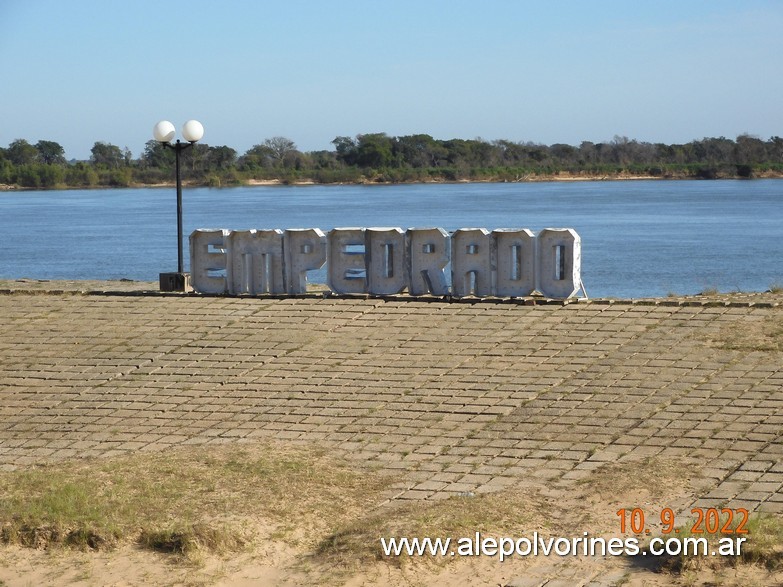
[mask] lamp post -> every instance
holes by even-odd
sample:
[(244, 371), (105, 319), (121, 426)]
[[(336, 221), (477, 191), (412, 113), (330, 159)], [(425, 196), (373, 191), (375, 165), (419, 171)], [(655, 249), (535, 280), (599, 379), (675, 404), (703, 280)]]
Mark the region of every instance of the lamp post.
[(160, 273), (160, 291), (177, 291), (186, 292), (191, 290), (189, 273), (184, 273), (183, 250), (182, 190), (180, 164), (180, 153), (197, 142), (203, 137), (204, 131), (202, 124), (195, 120), (189, 120), (183, 125), (182, 136), (188, 142), (184, 143), (177, 139), (175, 144), (171, 142), (176, 134), (175, 127), (171, 122), (165, 120), (157, 123), (153, 129), (153, 138), (165, 147), (175, 150), (177, 209), (178, 267), (176, 273)]

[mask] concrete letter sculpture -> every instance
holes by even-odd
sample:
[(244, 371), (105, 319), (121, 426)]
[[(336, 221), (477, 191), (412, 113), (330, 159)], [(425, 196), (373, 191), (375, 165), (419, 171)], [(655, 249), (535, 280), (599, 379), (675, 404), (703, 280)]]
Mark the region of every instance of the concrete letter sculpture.
[(412, 296), (426, 295), (464, 297), (527, 297), (537, 291), (548, 298), (563, 299), (574, 297), (581, 290), (581, 238), (572, 228), (547, 228), (536, 234), (527, 229), (496, 229), (490, 233), (484, 228), (457, 229), (451, 236), (442, 228), (374, 228), (334, 228), (326, 235), (319, 229), (256, 230), (240, 231), (198, 229), (190, 235), (192, 285), (197, 292), (213, 294), (304, 294), (307, 290), (307, 272), (326, 266), (328, 286), (337, 294), (395, 295), (407, 291)]

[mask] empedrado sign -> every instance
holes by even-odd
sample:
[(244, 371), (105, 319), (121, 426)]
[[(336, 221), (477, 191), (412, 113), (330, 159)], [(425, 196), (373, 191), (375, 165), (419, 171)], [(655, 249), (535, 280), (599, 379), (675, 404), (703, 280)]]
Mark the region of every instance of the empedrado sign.
[(526, 297), (537, 291), (549, 298), (564, 299), (575, 296), (581, 287), (581, 242), (578, 234), (570, 228), (546, 228), (536, 234), (527, 229), (505, 229), (463, 228), (450, 233), (441, 228), (336, 228), (325, 234), (319, 228), (251, 230), (197, 229), (190, 237), (192, 287), (198, 292), (213, 294), (302, 294), (306, 292), (307, 272), (326, 267), (328, 287), (337, 294), (395, 295), (405, 292), (412, 296)]

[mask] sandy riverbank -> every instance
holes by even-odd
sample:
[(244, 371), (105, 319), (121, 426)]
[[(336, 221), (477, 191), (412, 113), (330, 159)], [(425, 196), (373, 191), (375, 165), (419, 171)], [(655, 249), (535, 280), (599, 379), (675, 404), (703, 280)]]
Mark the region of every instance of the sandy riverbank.
[[(528, 175), (513, 181), (502, 181), (491, 179), (462, 179), (453, 181), (440, 178), (436, 178), (426, 181), (392, 182), (367, 179), (351, 182), (319, 183), (311, 179), (290, 180), (270, 179), (250, 179), (244, 180), (237, 184), (222, 186), (227, 188), (241, 186), (271, 187), (284, 185), (299, 186), (322, 185), (393, 185), (416, 184), (445, 184), (454, 183), (459, 184), (482, 183), (526, 183), (571, 182), (622, 181), (667, 181), (676, 180), (719, 181), (727, 179), (748, 179), (737, 177), (723, 177), (710, 180), (685, 175), (667, 176), (640, 175), (636, 174), (593, 175), (577, 173), (563, 172), (549, 175)], [(141, 184), (135, 183), (128, 186), (92, 186), (47, 188), (54, 190), (92, 189), (164, 188), (171, 188), (175, 186), (174, 181), (149, 184)], [(0, 184), (0, 191), (27, 191), (38, 190), (43, 188), (29, 188), (11, 184)], [(783, 174), (770, 171), (755, 175), (753, 179), (783, 179)], [(190, 187), (211, 187), (205, 184), (185, 180), (184, 185)]]

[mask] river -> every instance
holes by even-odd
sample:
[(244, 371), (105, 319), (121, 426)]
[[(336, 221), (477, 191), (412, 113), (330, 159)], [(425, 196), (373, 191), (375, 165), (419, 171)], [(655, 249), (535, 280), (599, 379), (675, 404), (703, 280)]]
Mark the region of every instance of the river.
[[(189, 188), (184, 189), (184, 225), (186, 237), (194, 228), (317, 228), (386, 226), (413, 227), (438, 226), (450, 230), (465, 227), (542, 229), (548, 227), (573, 227), (582, 237), (582, 278), (590, 297), (639, 297), (697, 293), (711, 288), (720, 291), (762, 291), (783, 283), (783, 180), (717, 181), (644, 181), (426, 184), (416, 185)], [(5, 243), (0, 260), (0, 278), (156, 280), (159, 272), (176, 270), (176, 201), (174, 188), (0, 192), (0, 230)], [(315, 272), (310, 278), (322, 282), (323, 275)]]

